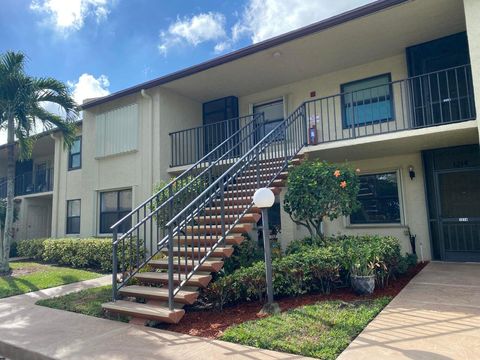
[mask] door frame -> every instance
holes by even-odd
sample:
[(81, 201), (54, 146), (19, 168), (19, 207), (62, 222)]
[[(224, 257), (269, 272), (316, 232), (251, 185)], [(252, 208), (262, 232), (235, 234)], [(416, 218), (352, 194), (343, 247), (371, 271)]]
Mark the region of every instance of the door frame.
[[(435, 197), (437, 212), (436, 216), (438, 224), (439, 236), (439, 240), (441, 260), (446, 261), (470, 261), (468, 260), (455, 260), (447, 259), (445, 245), (444, 222), (452, 222), (456, 219), (459, 224), (461, 218), (444, 218), (441, 213), (442, 206), (441, 202), (440, 183), (439, 178), (441, 174), (455, 173), (476, 172), (480, 172), (480, 166), (474, 166), (474, 167), (451, 169), (433, 170), (433, 179), (435, 186)], [(476, 222), (480, 221), (480, 217), (469, 217), (467, 223), (471, 220), (476, 221)]]

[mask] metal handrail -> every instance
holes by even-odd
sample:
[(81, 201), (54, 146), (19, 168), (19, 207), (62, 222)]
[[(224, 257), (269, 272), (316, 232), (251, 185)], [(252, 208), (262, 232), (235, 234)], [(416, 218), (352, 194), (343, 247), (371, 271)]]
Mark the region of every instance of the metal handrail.
[[(237, 179), (248, 172), (252, 166), (256, 166), (255, 172), (258, 178), (257, 183), (258, 187), (263, 186), (269, 186), (274, 179), (287, 167), (288, 161), (296, 155), (306, 143), (305, 110), (303, 104), (297, 109), (291, 115), (276, 126), (246, 153), (241, 157), (204, 190), (188, 205), (167, 222), (166, 227), (168, 231), (169, 288), (169, 307), (173, 309), (173, 298), (213, 252), (224, 240), (234, 227), (252, 206), (251, 202), (237, 211), (234, 215), (235, 219), (227, 230), (225, 223), (225, 212), (223, 211), (221, 216), (222, 230), (221, 234), (213, 245), (206, 248), (204, 256), (196, 258), (196, 265), (192, 262), (191, 270), (184, 273), (184, 278), (180, 278), (180, 272), (178, 272), (178, 286), (173, 288), (174, 279), (173, 268), (173, 240), (174, 234), (183, 234), (187, 226), (209, 229), (207, 225), (196, 224), (195, 219), (208, 206), (218, 199), (223, 210), (225, 202), (224, 191), (231, 186), (241, 193), (242, 187), (237, 183)], [(260, 173), (259, 162), (263, 160), (273, 161), (269, 166), (267, 179), (259, 180)], [(185, 270), (188, 270), (188, 261), (189, 248), (185, 246)], [(179, 263), (176, 268), (180, 269), (183, 265)], [(189, 236), (185, 235), (185, 239), (187, 242)], [(192, 243), (192, 247), (196, 246)]]
[[(250, 148), (249, 143), (253, 141), (253, 136), (260, 126), (264, 126), (263, 113), (249, 115), (253, 119), (210, 152), (175, 179), (171, 181), (160, 190), (136, 207), (111, 227), (113, 234), (113, 297), (116, 299), (118, 289), (122, 287), (127, 281), (155, 255), (160, 251), (165, 242), (165, 236), (161, 233), (166, 229), (160, 222), (171, 219), (176, 205), (182, 208), (189, 203), (196, 190), (196, 185), (205, 182), (206, 186), (218, 176), (217, 172), (221, 170), (222, 165), (228, 165), (231, 161), (231, 155), (236, 155)], [(123, 276), (121, 284), (117, 287), (117, 272), (119, 266)], [(150, 254), (146, 256), (147, 251), (146, 244), (147, 236), (150, 241)], [(119, 264), (117, 253), (119, 245), (121, 248), (121, 260)], [(153, 238), (157, 238), (156, 249), (153, 249)], [(127, 249), (129, 243), (131, 249)], [(141, 241), (143, 241), (143, 253), (142, 246)]]

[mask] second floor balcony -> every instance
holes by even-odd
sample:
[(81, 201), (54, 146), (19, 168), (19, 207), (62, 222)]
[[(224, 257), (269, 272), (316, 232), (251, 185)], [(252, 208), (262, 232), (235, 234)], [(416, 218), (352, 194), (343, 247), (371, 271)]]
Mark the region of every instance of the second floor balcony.
[[(46, 168), (38, 169), (38, 168), (34, 171), (30, 171), (20, 174), (15, 177), (15, 183), (14, 192), (15, 196), (19, 196), (49, 192), (53, 190), (53, 168)], [(5, 198), (7, 195), (7, 182), (5, 177), (0, 179), (0, 198)]]
[[(361, 86), (351, 82), (340, 93), (307, 101), (302, 104), (304, 121), (308, 139), (308, 145), (318, 145), (346, 140), (351, 140), (378, 135), (451, 124), (475, 119), (476, 117), (471, 69), (469, 64), (393, 81), (386, 75), (381, 75), (362, 81)], [(237, 119), (231, 119), (216, 124), (188, 129), (171, 134), (172, 167), (191, 164), (198, 160), (213, 147), (203, 145), (213, 143), (218, 144), (246, 125)], [(242, 118), (251, 122), (260, 120), (252, 116)], [(265, 130), (257, 133), (267, 133), (269, 128), (267, 124)]]

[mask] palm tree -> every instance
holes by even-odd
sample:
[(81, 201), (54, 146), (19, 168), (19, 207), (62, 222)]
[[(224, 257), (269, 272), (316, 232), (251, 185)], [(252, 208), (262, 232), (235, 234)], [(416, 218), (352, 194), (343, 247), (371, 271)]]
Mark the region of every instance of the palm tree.
[[(65, 147), (69, 147), (75, 139), (75, 120), (78, 115), (78, 108), (70, 93), (69, 88), (63, 83), (52, 78), (38, 78), (27, 75), (24, 69), (26, 60), (25, 55), (19, 52), (7, 52), (0, 55), (0, 129), (7, 130), (7, 195), (4, 228), (4, 234), (0, 248), (0, 274), (9, 273), (9, 253), (13, 235), (14, 206), (15, 150), (15, 137), (18, 142), (19, 159), (22, 160), (30, 157), (35, 137), (30, 135), (35, 128), (36, 121), (41, 122), (46, 129), (57, 127), (63, 134)], [(43, 107), (50, 102), (56, 104), (64, 111), (65, 118), (48, 111)]]

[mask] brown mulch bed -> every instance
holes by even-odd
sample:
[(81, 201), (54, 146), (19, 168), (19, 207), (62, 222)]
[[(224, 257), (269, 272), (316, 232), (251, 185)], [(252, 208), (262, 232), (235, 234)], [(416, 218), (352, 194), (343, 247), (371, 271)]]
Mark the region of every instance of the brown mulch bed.
[[(180, 323), (175, 325), (165, 325), (163, 328), (167, 330), (191, 335), (209, 338), (216, 338), (220, 337), (225, 329), (233, 325), (259, 318), (258, 312), (262, 309), (263, 303), (257, 301), (240, 304), (224, 308), (224, 311), (213, 310), (193, 311), (187, 312)], [(394, 297), (407, 285), (409, 281), (425, 267), (428, 263), (420, 263), (405, 274), (393, 281), (383, 289), (376, 289), (372, 295), (366, 296), (359, 296), (353, 293), (351, 289), (338, 289), (328, 295), (320, 294), (312, 294), (299, 296), (292, 298), (284, 298), (275, 300), (283, 311), (305, 305), (313, 304), (320, 301), (331, 300), (353, 301), (358, 300), (370, 299), (387, 296)]]

